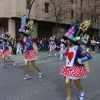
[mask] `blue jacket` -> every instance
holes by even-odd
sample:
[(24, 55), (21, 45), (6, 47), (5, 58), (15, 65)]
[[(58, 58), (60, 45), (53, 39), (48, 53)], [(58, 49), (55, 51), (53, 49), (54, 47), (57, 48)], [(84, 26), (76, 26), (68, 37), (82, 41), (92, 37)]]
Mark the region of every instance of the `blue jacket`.
[(9, 50), (7, 42), (3, 42), (3, 51), (8, 50)]
[(25, 50), (26, 52), (30, 50), (33, 50), (33, 44), (31, 40), (32, 39), (26, 38), (24, 40), (25, 44), (26, 42)]
[(82, 47), (78, 46), (76, 53), (76, 56), (74, 60), (74, 65), (81, 66), (83, 66), (83, 64), (79, 64), (77, 61), (78, 58), (82, 58), (85, 57), (81, 55), (81, 53), (83, 49)]

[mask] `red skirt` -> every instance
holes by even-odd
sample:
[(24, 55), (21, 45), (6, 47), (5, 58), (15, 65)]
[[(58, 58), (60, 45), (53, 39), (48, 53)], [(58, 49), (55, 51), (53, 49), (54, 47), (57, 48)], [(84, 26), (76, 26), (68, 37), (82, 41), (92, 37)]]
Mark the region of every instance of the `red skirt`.
[(50, 46), (50, 50), (55, 50), (55, 46)]
[(6, 51), (2, 52), (2, 55), (8, 57), (12, 56), (10, 51), (8, 50), (4, 50)]
[(83, 78), (87, 76), (86, 73), (86, 71), (84, 67), (82, 66), (78, 66), (74, 65), (73, 67), (68, 67), (65, 65), (64, 65), (61, 70), (60, 74), (64, 74), (63, 75), (68, 77), (69, 78), (74, 80)]
[(60, 53), (65, 54), (66, 52), (66, 50), (60, 50), (59, 54)]
[(31, 50), (27, 51), (24, 55), (24, 60), (30, 61), (34, 60), (38, 59), (37, 58), (36, 54), (34, 50)]

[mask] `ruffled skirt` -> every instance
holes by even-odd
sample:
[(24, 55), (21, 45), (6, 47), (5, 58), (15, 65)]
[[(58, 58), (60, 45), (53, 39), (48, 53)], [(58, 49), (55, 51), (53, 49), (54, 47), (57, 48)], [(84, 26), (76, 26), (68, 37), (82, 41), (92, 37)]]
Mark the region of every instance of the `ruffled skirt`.
[(54, 50), (55, 48), (55, 46), (50, 46), (50, 50)]
[(31, 50), (27, 51), (24, 55), (24, 60), (30, 61), (34, 60), (38, 59), (37, 58), (36, 54), (34, 50)]
[(75, 80), (79, 79), (84, 78), (87, 76), (86, 73), (86, 71), (84, 67), (82, 66), (78, 66), (74, 65), (73, 67), (68, 67), (65, 65), (64, 65), (61, 70), (60, 74), (61, 74), (68, 77), (69, 78)]
[(66, 52), (66, 50), (60, 50), (59, 54), (60, 53), (65, 54)]
[(6, 51), (2, 52), (2, 55), (8, 57), (12, 56), (10, 51), (8, 50), (4, 50)]

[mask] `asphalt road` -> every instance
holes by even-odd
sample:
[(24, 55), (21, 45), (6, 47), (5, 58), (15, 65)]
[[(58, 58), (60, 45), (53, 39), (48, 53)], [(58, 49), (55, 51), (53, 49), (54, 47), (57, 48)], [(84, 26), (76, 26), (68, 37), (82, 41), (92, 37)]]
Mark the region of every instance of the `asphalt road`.
[[(23, 55), (18, 54), (20, 55), (12, 56), (12, 57), (17, 64), (17, 68), (13, 67), (12, 63), (8, 61), (6, 64), (6, 68), (3, 68), (5, 69), (0, 68), (0, 100), (65, 100), (66, 94), (65, 83), (65, 79), (63, 75), (60, 75), (60, 71), (62, 66), (65, 64), (65, 60), (61, 61), (60, 62), (58, 56), (54, 57), (55, 56), (49, 57), (48, 56), (47, 52), (40, 52), (38, 55), (38, 60), (37, 58), (36, 63), (39, 67), (44, 73), (44, 77), (42, 78), (38, 78), (38, 73), (35, 69), (31, 67), (31, 64), (29, 64), (31, 76), (33, 78), (30, 80), (23, 80), (24, 76), (25, 78), (25, 73), (24, 64)], [(89, 61), (90, 69), (90, 73), (87, 74), (88, 77), (84, 79), (82, 79), (82, 84), (84, 88), (84, 90), (86, 94), (86, 99), (84, 100), (100, 100), (100, 53), (94, 53), (93, 55), (92, 53), (93, 59)], [(72, 82), (72, 87), (73, 91), (72, 94), (73, 100), (78, 100), (77, 95), (78, 95), (78, 91)], [(0, 64), (1, 67), (2, 63), (2, 61)]]

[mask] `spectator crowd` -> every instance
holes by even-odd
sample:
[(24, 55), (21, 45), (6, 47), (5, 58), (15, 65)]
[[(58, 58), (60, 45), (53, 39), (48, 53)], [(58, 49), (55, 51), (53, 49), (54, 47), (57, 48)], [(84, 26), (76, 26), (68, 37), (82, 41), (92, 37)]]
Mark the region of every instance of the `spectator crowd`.
[[(14, 54), (14, 55), (23, 53), (24, 47), (23, 49), (24, 45), (23, 41), (19, 38), (15, 38), (17, 37), (13, 38), (10, 38), (9, 43), (12, 48), (12, 54)], [(43, 38), (31, 38), (32, 41), (36, 43), (37, 46), (39, 51), (49, 51), (49, 46), (50, 38), (45, 38), (47, 37)], [(95, 45), (97, 45), (100, 52), (100, 38), (94, 38), (94, 37), (90, 39), (89, 38), (87, 45), (87, 46), (91, 47), (91, 48), (93, 51), (94, 53), (95, 49)], [(62, 38), (55, 38), (56, 48), (57, 52), (58, 51), (60, 50), (59, 46), (60, 48), (60, 39)], [(93, 45), (91, 41), (93, 39), (95, 40), (95, 42)]]

